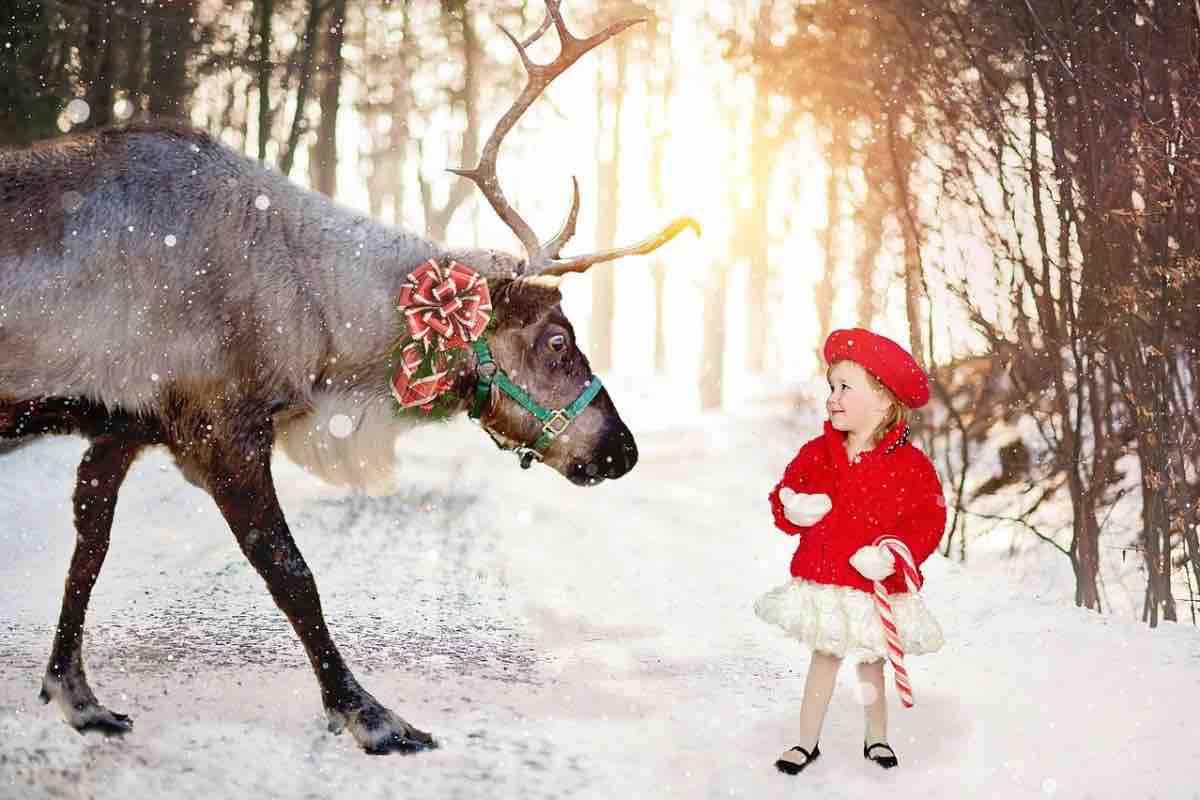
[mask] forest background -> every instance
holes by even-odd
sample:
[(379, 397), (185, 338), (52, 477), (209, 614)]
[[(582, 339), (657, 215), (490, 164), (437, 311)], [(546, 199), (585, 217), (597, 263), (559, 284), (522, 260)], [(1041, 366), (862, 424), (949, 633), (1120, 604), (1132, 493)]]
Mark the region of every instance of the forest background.
[[(562, 7), (573, 30), (586, 34), (629, 15), (646, 20), (595, 51), (556, 81), (509, 136), (498, 167), (508, 195), (538, 230), (551, 231), (568, 203), (570, 175), (578, 175), (584, 200), (575, 248), (592, 251), (631, 241), (680, 212), (701, 220), (703, 239), (673, 242), (647, 262), (600, 266), (565, 282), (564, 305), (596, 370), (652, 387), (674, 413), (726, 414), (776, 402), (819, 408), (825, 388), (818, 347), (832, 328), (861, 325), (888, 334), (910, 348), (932, 375), (934, 400), (919, 416), (920, 442), (939, 467), (953, 511), (941, 551), (962, 563), (985, 555), (1048, 564), (1078, 606), (1144, 620), (1195, 622), (1200, 608), (1200, 116), (1200, 1), (891, 0), (867, 5), (839, 0), (717, 2), (568, 0)], [(470, 183), (444, 170), (474, 163), (482, 141), (525, 81), (520, 62), (498, 25), (525, 36), (539, 28), (544, 4), (509, 0), (11, 0), (0, 7), (0, 146), (19, 146), (72, 132), (163, 118), (183, 119), (314, 189), (412, 232), (445, 242), (514, 249), (517, 243)], [(546, 35), (531, 48), (536, 59), (551, 60), (556, 40)]]

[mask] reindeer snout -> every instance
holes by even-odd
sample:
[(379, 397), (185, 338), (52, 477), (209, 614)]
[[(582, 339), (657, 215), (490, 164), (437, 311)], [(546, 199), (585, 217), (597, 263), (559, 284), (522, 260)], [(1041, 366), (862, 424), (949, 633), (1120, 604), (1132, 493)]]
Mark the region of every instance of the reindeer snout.
[(566, 476), (573, 482), (582, 486), (596, 485), (606, 479), (615, 479), (621, 477), (631, 470), (637, 462), (638, 454), (636, 444), (630, 431), (622, 424), (603, 439), (587, 461), (577, 463), (570, 468)]
[(615, 479), (624, 475), (632, 469), (637, 462), (638, 454), (636, 444), (631, 432), (622, 424), (606, 438), (599, 451), (597, 459), (599, 468), (599, 474), (608, 479)]

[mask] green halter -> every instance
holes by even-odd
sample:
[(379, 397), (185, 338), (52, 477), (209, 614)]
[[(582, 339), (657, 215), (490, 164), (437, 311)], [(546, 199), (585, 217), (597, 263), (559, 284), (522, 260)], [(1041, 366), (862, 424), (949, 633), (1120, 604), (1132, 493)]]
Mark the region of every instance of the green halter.
[(479, 423), (491, 393), (493, 383), (543, 423), (541, 433), (531, 445), (518, 446), (514, 448), (506, 447), (489, 431), (497, 445), (503, 449), (514, 449), (520, 457), (522, 468), (528, 469), (534, 459), (541, 461), (545, 451), (557, 436), (561, 435), (573, 420), (602, 390), (600, 377), (593, 375), (584, 391), (566, 408), (553, 411), (547, 410), (536, 402), (523, 390), (513, 383), (493, 359), (489, 347), (481, 337), (472, 342), (472, 347), (477, 357), (477, 377), (474, 401), (469, 411), (469, 417)]

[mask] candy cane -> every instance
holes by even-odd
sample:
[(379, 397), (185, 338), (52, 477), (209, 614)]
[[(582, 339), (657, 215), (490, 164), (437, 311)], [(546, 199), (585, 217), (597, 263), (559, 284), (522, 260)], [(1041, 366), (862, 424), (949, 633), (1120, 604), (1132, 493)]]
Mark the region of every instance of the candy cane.
[[(896, 686), (902, 703), (906, 707), (913, 707), (912, 689), (903, 661), (904, 654), (887, 590), (881, 581), (873, 581), (876, 606), (885, 634), (889, 658), (893, 667)], [(895, 562), (903, 572), (906, 584), (909, 592), (917, 592), (921, 587), (922, 581), (910, 551), (903, 542), (893, 537), (884, 536), (876, 540), (874, 545), (886, 548), (895, 558)]]

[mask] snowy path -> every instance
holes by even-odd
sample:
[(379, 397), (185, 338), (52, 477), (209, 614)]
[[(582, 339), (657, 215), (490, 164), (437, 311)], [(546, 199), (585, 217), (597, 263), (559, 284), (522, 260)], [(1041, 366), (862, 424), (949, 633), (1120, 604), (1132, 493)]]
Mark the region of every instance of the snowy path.
[(899, 797), (1199, 798), (1200, 752), (1193, 721), (1200, 704), (1200, 630), (1183, 625), (1154, 630), (1029, 598), (993, 571), (972, 573), (936, 557), (928, 566), (928, 603), (943, 622), (950, 643), (942, 652), (910, 663), (918, 706), (903, 711), (893, 699), (891, 734), (903, 767), (886, 774), (861, 759), (861, 714), (846, 670), (832, 702), (817, 764), (795, 779), (774, 773), (770, 762), (793, 741), (807, 655), (753, 617), (752, 600), (784, 577), (792, 542), (770, 528), (764, 494), (804, 433), (774, 421), (717, 418), (707, 431), (693, 425), (639, 434), (643, 460), (628, 478), (586, 491), (541, 468), (524, 473), (466, 423), (412, 435), (401, 464), (406, 489), (388, 498), (347, 497), (277, 460), (280, 498), (318, 583), (333, 634), (364, 685), (399, 714), (438, 736), (442, 749), (410, 758), (369, 758), (324, 729), (317, 690), (301, 648), (207, 497), (183, 481), (161, 452), (140, 459), (121, 496), (110, 554), (93, 599), (84, 653), (99, 699), (136, 718), (135, 732), (122, 741), (78, 736), (37, 699), (73, 539), (67, 498), (82, 442), (62, 439), (35, 444), (0, 463), (0, 797), (237, 797), (572, 798), (783, 798), (797, 795), (856, 798), (886, 790)]

